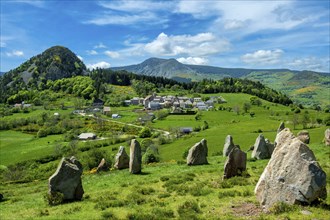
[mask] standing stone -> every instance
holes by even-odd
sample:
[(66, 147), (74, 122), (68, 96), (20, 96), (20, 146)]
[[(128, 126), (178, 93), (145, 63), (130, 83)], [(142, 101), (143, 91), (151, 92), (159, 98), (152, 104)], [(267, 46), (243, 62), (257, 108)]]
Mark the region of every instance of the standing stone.
[(230, 178), (234, 176), (240, 175), (242, 172), (246, 170), (246, 168), (247, 154), (239, 149), (240, 148), (235, 147), (229, 154), (227, 159), (225, 163), (224, 170), (224, 174), (223, 178), (226, 179)]
[(114, 167), (117, 169), (124, 169), (129, 168), (129, 157), (126, 152), (124, 147), (122, 146), (121, 145), (117, 154), (116, 154)]
[(130, 173), (135, 174), (141, 173), (141, 162), (142, 164), (141, 148), (139, 143), (136, 139), (132, 139), (131, 141), (130, 150), (130, 154), (129, 169)]
[(56, 171), (49, 179), (49, 194), (51, 195), (54, 193), (59, 192), (64, 195), (64, 200), (81, 200), (84, 192), (82, 185), (81, 177), (83, 170), (81, 163), (74, 157), (69, 158), (71, 159), (66, 158), (62, 158)]
[(287, 127), (277, 135), (277, 142), (278, 144), (274, 150), (273, 154), (261, 176), (256, 186), (255, 191), (256, 196), (261, 205), (268, 209), (278, 202), (284, 202), (290, 204), (310, 204), (320, 198), (325, 200), (326, 196), (326, 174), (317, 162), (313, 153), (308, 146), (295, 137)]
[(325, 142), (326, 146), (330, 146), (330, 130), (328, 127), (325, 132), (325, 136), (324, 141)]
[(267, 148), (269, 152), (270, 156), (271, 156), (274, 150), (274, 144), (269, 141), (270, 140), (266, 138), (265, 140)]
[(187, 158), (187, 165), (199, 165), (208, 164), (207, 158), (208, 154), (207, 140), (203, 139), (201, 141), (197, 143), (192, 147), (189, 150)]
[(302, 130), (304, 131), (300, 131), (297, 135), (297, 138), (303, 142), (303, 143), (308, 144), (310, 143), (310, 139), (309, 132), (306, 130)]
[(261, 133), (257, 138), (255, 144), (254, 143), (254, 148), (252, 152), (252, 158), (259, 159), (257, 160), (263, 159), (267, 159), (271, 157), (271, 155), (268, 148), (267, 144), (263, 135)]
[(97, 168), (97, 172), (104, 171), (109, 171), (109, 167), (110, 167), (106, 160), (103, 158), (102, 159)]
[(281, 122), (277, 130), (277, 134), (281, 132), (285, 127), (285, 126), (284, 122)]
[(233, 139), (231, 135), (227, 135), (227, 137), (226, 137), (224, 146), (223, 151), (223, 155), (224, 157), (229, 155), (230, 151), (234, 148), (235, 148), (235, 143), (234, 145)]

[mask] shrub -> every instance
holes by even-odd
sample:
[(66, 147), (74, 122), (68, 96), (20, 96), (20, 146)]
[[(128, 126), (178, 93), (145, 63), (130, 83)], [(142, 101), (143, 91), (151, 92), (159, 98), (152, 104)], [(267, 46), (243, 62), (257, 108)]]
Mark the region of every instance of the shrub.
[(47, 193), (44, 198), (45, 198), (45, 199), (48, 203), (49, 205), (53, 206), (61, 204), (64, 202), (64, 197), (63, 193), (59, 192), (52, 192), (51, 194)]
[(190, 148), (191, 147), (187, 147), (184, 151), (182, 155), (182, 158), (185, 159), (187, 158)]
[(196, 201), (187, 201), (180, 205), (179, 204), (178, 211), (177, 209), (179, 216), (183, 219), (196, 219), (196, 214), (202, 213), (201, 212), (200, 207)]
[(139, 136), (141, 138), (147, 138), (152, 136), (152, 133), (150, 129), (151, 128), (145, 127), (140, 131)]
[(143, 154), (142, 161), (145, 165), (146, 164), (158, 162), (160, 161), (159, 155), (149, 147), (144, 155)]
[(284, 202), (278, 202), (276, 203), (269, 209), (271, 213), (274, 213), (276, 215), (293, 211), (297, 209), (297, 207), (293, 205), (290, 205)]
[(110, 211), (103, 211), (101, 215), (103, 219), (113, 219), (111, 220), (119, 219)]

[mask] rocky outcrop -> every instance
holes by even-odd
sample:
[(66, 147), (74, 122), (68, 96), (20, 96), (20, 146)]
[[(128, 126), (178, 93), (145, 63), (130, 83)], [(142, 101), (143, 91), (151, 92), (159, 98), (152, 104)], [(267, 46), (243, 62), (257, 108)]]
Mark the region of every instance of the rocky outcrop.
[(225, 179), (240, 175), (242, 172), (246, 170), (246, 168), (247, 154), (239, 149), (240, 148), (235, 147), (229, 154), (227, 159), (225, 163), (224, 170), (224, 174), (223, 178)]
[(135, 139), (132, 139), (131, 141), (130, 150), (130, 154), (129, 169), (130, 173), (134, 174), (138, 174), (141, 173), (141, 167), (142, 159), (140, 143)]
[(109, 171), (110, 166), (109, 165), (107, 161), (103, 158), (102, 159), (97, 168), (97, 172), (104, 171)]
[(71, 159), (66, 158), (62, 158), (61, 162), (60, 162), (56, 171), (49, 179), (49, 194), (51, 195), (58, 192), (63, 194), (65, 200), (81, 200), (84, 192), (82, 185), (81, 177), (83, 170), (81, 163), (74, 157), (69, 158)]
[(308, 146), (295, 137), (287, 127), (277, 135), (276, 139), (277, 145), (269, 162), (262, 174), (255, 188), (255, 194), (261, 205), (268, 209), (275, 203), (280, 202), (284, 202), (290, 204), (302, 203), (303, 204), (311, 204), (313, 201), (326, 198), (326, 174), (317, 162), (313, 153)]
[(229, 155), (230, 151), (235, 148), (235, 143), (234, 145), (233, 139), (231, 135), (227, 135), (226, 137), (224, 146), (223, 151), (223, 155), (224, 157)]
[(326, 129), (325, 134), (324, 141), (326, 146), (330, 146), (330, 129), (328, 129), (330, 128)]
[(262, 134), (260, 134), (257, 138), (255, 143), (254, 145), (254, 149), (253, 149), (251, 157), (259, 160), (260, 159), (269, 159), (271, 156), (273, 152), (274, 147), (273, 144), (270, 143), (268, 139), (267, 138), (267, 143), (266, 140)]
[(303, 142), (303, 143), (308, 144), (310, 143), (310, 139), (309, 132), (306, 130), (302, 130), (304, 131), (300, 131), (297, 135), (297, 138)]
[(208, 164), (207, 158), (208, 154), (207, 140), (203, 139), (201, 141), (197, 143), (192, 147), (189, 150), (187, 158), (187, 164), (190, 165), (199, 165)]
[(126, 152), (124, 147), (122, 146), (121, 145), (117, 154), (116, 154), (114, 167), (117, 169), (124, 169), (129, 168), (129, 157)]

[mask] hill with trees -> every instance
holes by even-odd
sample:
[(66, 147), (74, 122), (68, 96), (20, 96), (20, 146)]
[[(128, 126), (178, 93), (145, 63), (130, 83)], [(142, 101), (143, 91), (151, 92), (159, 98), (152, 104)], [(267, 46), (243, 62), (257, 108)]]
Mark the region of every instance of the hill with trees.
[(69, 78), (75, 76), (82, 75), (86, 74), (86, 67), (84, 63), (71, 51), (67, 48), (60, 46), (55, 46), (46, 50), (42, 53), (29, 59), (18, 67), (2, 75), (0, 80), (1, 102), (5, 101), (10, 95), (17, 93), (22, 90), (26, 90), (29, 88), (34, 88), (39, 90), (43, 90), (48, 80), (55, 80), (65, 78)]

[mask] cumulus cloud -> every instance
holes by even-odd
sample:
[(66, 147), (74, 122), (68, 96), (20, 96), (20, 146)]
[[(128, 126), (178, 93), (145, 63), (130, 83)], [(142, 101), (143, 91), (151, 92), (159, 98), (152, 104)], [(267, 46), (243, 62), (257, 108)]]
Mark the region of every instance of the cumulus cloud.
[(295, 59), (287, 64), (292, 68), (299, 70), (308, 70), (329, 72), (329, 68), (327, 71), (324, 64), (325, 63), (322, 59), (318, 59), (314, 57), (309, 57), (305, 58)]
[(15, 50), (11, 51), (13, 52), (8, 52), (5, 54), (9, 57), (13, 57), (14, 56), (19, 57), (24, 56), (24, 52), (23, 51)]
[(211, 33), (201, 33), (193, 36), (191, 35), (173, 35), (169, 36), (164, 33), (160, 33), (156, 39), (151, 42), (146, 44), (144, 48), (145, 51), (153, 55), (162, 56), (173, 56), (180, 55), (199, 56), (203, 56), (220, 53), (225, 51), (229, 49), (230, 44), (227, 40), (218, 38)]
[(77, 54), (78, 60), (79, 58), (82, 62), (83, 61), (83, 57), (82, 57), (78, 55)]
[(253, 53), (248, 53), (244, 55), (241, 57), (242, 61), (248, 64), (252, 64), (252, 65), (256, 64), (261, 65), (269, 65), (279, 63), (282, 55), (284, 53), (283, 50), (279, 49), (274, 49), (276, 50), (260, 50), (256, 51)]
[(224, 28), (227, 30), (231, 30), (243, 28), (246, 24), (248, 22), (244, 21), (237, 20), (233, 19), (235, 20), (226, 20), (224, 23)]
[(1, 41), (0, 44), (1, 49), (2, 48), (6, 47), (7, 44), (5, 42)]
[(96, 45), (95, 44), (94, 49), (106, 48), (107, 46), (102, 43), (100, 43)]
[(106, 68), (110, 68), (111, 65), (108, 63), (104, 61), (99, 62), (94, 64), (87, 64), (86, 67), (91, 70), (98, 68), (102, 68), (102, 69)]
[(199, 65), (205, 65), (209, 63), (208, 59), (200, 57), (181, 57), (176, 60), (184, 64)]
[(99, 53), (97, 51), (93, 50), (88, 50), (86, 51), (88, 55), (96, 55)]
[(106, 50), (108, 51), (106, 51), (103, 53), (111, 58), (118, 58), (120, 56), (118, 52), (112, 51)]

